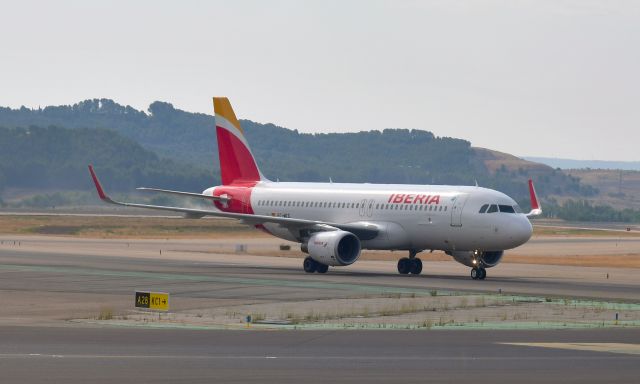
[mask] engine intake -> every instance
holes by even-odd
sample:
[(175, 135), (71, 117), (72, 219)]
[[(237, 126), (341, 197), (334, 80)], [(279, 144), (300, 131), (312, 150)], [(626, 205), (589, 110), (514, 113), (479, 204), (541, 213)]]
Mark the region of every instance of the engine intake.
[(454, 251), (446, 253), (451, 256), (458, 262), (469, 267), (483, 267), (488, 268), (496, 266), (500, 262), (502, 257), (503, 257), (504, 251)]
[(302, 246), (303, 251), (308, 252), (311, 258), (320, 263), (331, 266), (344, 266), (352, 264), (359, 258), (361, 249), (360, 239), (352, 233), (345, 231), (329, 231), (327, 232), (320, 232), (315, 234), (310, 237), (307, 243)]

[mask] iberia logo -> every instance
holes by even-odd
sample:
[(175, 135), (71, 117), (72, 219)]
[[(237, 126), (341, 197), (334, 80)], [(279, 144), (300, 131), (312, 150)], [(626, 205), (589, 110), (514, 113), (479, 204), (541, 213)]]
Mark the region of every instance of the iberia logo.
[(405, 204), (439, 204), (440, 200), (440, 195), (435, 195), (413, 194), (391, 194), (388, 200), (388, 203)]

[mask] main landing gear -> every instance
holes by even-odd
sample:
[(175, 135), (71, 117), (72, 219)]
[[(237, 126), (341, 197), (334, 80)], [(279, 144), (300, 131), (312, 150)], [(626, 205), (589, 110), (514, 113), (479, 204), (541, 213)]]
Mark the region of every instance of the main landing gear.
[(414, 250), (411, 250), (408, 259), (407, 257), (401, 258), (398, 262), (397, 267), (399, 274), (413, 274), (417, 275), (421, 273), (423, 267), (421, 259), (416, 257), (418, 252)]
[(310, 257), (306, 257), (304, 260), (303, 265), (304, 271), (308, 273), (312, 273), (316, 272), (321, 273), (326, 273), (328, 270), (328, 265), (323, 264), (316, 261)]
[(471, 269), (471, 275), (472, 279), (484, 280), (486, 276), (486, 272), (485, 268), (481, 267), (475, 267)]

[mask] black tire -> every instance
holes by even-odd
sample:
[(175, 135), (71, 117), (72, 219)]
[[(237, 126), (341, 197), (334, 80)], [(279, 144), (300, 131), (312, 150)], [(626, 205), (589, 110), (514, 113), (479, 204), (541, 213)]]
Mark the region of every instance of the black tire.
[(470, 272), (471, 278), (475, 280), (479, 278), (480, 274), (478, 268), (475, 268), (475, 267), (471, 269), (471, 274)]
[(309, 257), (308, 257), (304, 259), (303, 266), (304, 271), (308, 273), (312, 273), (316, 272), (318, 263), (316, 261)]
[(410, 272), (412, 274), (418, 275), (421, 273), (423, 266), (421, 259), (417, 258), (416, 258), (409, 260), (411, 261), (411, 265)]
[(407, 274), (410, 272), (412, 263), (410, 259), (408, 258), (401, 258), (398, 262), (397, 266), (399, 274)]
[(324, 264), (318, 263), (317, 262), (316, 268), (316, 272), (323, 274), (327, 272), (329, 267), (329, 266)]
[(480, 276), (479, 274), (478, 279), (483, 280), (485, 279), (486, 275), (486, 269), (484, 268), (479, 268), (479, 270)]

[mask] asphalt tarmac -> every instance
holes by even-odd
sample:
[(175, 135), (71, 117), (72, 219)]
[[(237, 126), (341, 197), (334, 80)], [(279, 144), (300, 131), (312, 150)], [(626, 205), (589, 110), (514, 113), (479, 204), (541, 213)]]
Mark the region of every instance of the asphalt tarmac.
[[(445, 383), (458, 382), (489, 383), (502, 382), (545, 383), (638, 383), (640, 347), (624, 348), (630, 341), (640, 341), (640, 330), (542, 331), (321, 331), (292, 332), (288, 331), (208, 331), (90, 328), (0, 327), (0, 369), (3, 383), (250, 383), (328, 383), (361, 382)], [(587, 345), (597, 351), (567, 349)], [(545, 343), (546, 347), (525, 345), (519, 343)]]
[(636, 270), (514, 264), (505, 264), (491, 270), (487, 281), (474, 281), (467, 276), (467, 269), (453, 262), (427, 262), (422, 276), (401, 276), (395, 273), (393, 261), (365, 261), (344, 269), (332, 269), (327, 275), (305, 274), (301, 271), (301, 259), (206, 253), (212, 246), (204, 241), (126, 241), (23, 238), (15, 244), (5, 238), (0, 250), (0, 383), (103, 383), (126, 382), (172, 383), (251, 382), (269, 383), (298, 382), (524, 382), (637, 383), (640, 376), (640, 328), (617, 329), (492, 331), (488, 330), (350, 331), (317, 330), (295, 331), (153, 329), (143, 326), (123, 328), (68, 321), (95, 316), (104, 307), (131, 308), (133, 290), (143, 289), (172, 292), (172, 307), (177, 311), (200, 307), (204, 303), (275, 303), (343, 297), (388, 291), (425, 292), (442, 289), (582, 297), (602, 297), (617, 301), (639, 302), (640, 283)]

